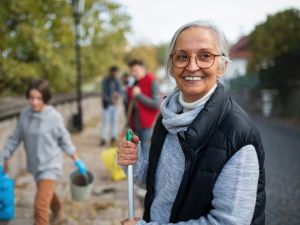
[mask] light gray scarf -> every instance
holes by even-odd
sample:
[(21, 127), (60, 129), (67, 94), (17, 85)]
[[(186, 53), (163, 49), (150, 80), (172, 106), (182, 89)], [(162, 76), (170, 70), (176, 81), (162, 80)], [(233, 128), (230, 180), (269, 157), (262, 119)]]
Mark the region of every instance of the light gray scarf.
[[(195, 109), (189, 109), (189, 111), (184, 110), (183, 106), (180, 104), (179, 99), (180, 94), (179, 90), (176, 90), (168, 96), (162, 103), (160, 107), (161, 112), (163, 117), (162, 122), (166, 129), (172, 134), (176, 134), (177, 132), (182, 130), (186, 130), (187, 126), (192, 122), (202, 109), (203, 109), (206, 102), (209, 98), (211, 96), (205, 97), (204, 102), (199, 102), (199, 104), (195, 105)], [(212, 94), (211, 92), (210, 95)]]

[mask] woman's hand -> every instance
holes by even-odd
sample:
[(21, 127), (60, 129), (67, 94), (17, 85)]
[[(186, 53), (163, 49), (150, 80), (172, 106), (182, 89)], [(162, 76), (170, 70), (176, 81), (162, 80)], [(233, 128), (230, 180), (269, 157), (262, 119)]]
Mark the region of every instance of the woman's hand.
[(126, 219), (121, 221), (121, 225), (136, 225), (137, 223), (137, 222), (141, 219), (136, 217), (133, 219)]
[(139, 95), (141, 93), (141, 89), (137, 86), (135, 86), (132, 91), (133, 96), (135, 97)]
[(82, 175), (86, 174), (88, 170), (87, 171), (87, 166), (84, 164), (82, 160), (78, 159), (73, 162), (75, 167), (76, 167), (81, 175)]
[(71, 158), (73, 161), (74, 166), (77, 168), (81, 175), (82, 173), (83, 175), (87, 173), (88, 170), (87, 167), (82, 160), (81, 161), (76, 153), (73, 153), (71, 156)]
[(137, 145), (139, 141), (139, 138), (136, 136), (135, 135), (132, 139), (132, 141), (121, 141), (118, 147), (117, 156), (118, 154), (118, 164), (121, 166), (126, 166), (135, 164), (137, 160)]

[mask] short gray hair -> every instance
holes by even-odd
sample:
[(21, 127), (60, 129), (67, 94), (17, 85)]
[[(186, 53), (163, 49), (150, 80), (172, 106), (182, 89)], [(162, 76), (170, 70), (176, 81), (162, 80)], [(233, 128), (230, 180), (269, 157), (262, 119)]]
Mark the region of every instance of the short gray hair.
[(171, 73), (172, 63), (170, 56), (172, 53), (174, 49), (174, 47), (179, 35), (185, 30), (191, 27), (196, 27), (205, 28), (211, 31), (215, 34), (217, 40), (220, 53), (220, 54), (224, 56), (221, 57), (223, 61), (230, 61), (229, 58), (229, 48), (227, 40), (224, 33), (215, 25), (213, 23), (206, 21), (202, 21), (198, 20), (196, 21), (190, 22), (180, 27), (175, 33), (172, 38), (168, 49), (167, 56), (166, 71), (167, 77), (170, 77)]

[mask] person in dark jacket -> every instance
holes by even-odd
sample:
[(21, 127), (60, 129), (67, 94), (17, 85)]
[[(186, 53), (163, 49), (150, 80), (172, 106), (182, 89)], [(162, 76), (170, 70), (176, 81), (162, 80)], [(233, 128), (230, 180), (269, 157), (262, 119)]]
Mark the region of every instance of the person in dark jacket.
[(169, 47), (169, 56), (166, 66), (166, 72), (175, 79), (177, 87), (161, 104), (160, 113), (155, 125), (151, 142), (149, 160), (145, 160), (142, 155), (138, 137), (134, 137), (132, 142), (122, 141), (119, 146), (118, 153), (118, 163), (122, 166), (133, 165), (134, 181), (145, 185), (147, 193), (144, 202), (144, 212), (143, 219), (136, 218), (122, 221), (124, 225), (139, 224), (160, 225), (164, 224), (197, 225), (221, 224), (240, 225), (263, 225), (265, 221), (265, 203), (266, 199), (265, 188), (264, 152), (259, 132), (255, 128), (248, 115), (228, 95), (219, 79), (223, 76), (229, 61), (227, 43), (224, 34), (215, 26), (207, 22), (197, 21), (183, 25), (175, 32)]
[(114, 144), (117, 138), (118, 132), (118, 111), (117, 104), (121, 94), (122, 94), (121, 84), (117, 76), (120, 69), (116, 66), (111, 66), (109, 69), (109, 73), (107, 77), (102, 81), (102, 98), (103, 114), (101, 124), (101, 138), (100, 145), (103, 146), (110, 142)]

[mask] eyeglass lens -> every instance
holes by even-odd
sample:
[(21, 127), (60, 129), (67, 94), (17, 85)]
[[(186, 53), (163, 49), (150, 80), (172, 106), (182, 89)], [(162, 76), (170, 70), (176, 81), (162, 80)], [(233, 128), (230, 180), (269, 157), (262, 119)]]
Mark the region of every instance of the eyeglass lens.
[[(197, 65), (201, 68), (208, 68), (212, 66), (214, 62), (214, 59), (216, 55), (206, 52), (201, 51), (199, 52), (198, 52), (195, 58)], [(172, 59), (172, 61), (175, 67), (179, 67), (181, 68), (185, 67), (189, 64), (191, 57), (192, 56), (189, 56), (187, 52), (181, 51), (176, 51), (171, 55)]]

